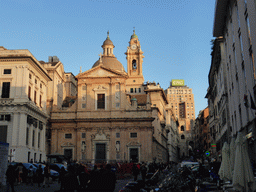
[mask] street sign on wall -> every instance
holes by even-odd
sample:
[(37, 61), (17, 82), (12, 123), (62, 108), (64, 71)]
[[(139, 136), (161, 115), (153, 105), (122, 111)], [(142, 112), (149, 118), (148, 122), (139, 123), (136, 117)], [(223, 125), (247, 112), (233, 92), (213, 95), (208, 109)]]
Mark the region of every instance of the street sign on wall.
[(184, 86), (185, 84), (183, 79), (173, 79), (172, 82), (172, 86)]

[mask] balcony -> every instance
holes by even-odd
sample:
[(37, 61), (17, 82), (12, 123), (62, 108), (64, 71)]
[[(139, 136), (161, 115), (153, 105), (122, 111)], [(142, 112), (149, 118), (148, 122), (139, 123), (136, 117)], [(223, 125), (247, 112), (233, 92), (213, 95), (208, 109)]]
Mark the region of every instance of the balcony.
[(0, 105), (9, 105), (13, 104), (14, 99), (12, 98), (0, 98)]

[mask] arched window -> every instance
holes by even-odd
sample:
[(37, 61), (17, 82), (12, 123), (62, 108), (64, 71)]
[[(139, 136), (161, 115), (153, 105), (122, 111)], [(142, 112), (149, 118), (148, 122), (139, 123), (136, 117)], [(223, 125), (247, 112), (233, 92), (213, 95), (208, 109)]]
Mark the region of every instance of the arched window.
[(184, 126), (181, 126), (181, 131), (184, 131)]
[(185, 136), (183, 135), (181, 135), (181, 139), (185, 139)]
[(132, 67), (133, 69), (137, 69), (137, 67), (136, 60), (133, 60), (132, 63)]

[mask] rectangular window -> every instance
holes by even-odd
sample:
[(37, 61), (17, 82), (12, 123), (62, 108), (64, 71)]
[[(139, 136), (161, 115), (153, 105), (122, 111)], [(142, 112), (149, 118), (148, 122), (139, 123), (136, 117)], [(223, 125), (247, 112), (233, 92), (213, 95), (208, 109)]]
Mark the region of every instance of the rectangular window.
[(34, 93), (34, 103), (37, 104), (36, 101), (36, 94), (37, 94), (35, 90)]
[(7, 143), (7, 126), (0, 126), (0, 142)]
[(32, 75), (30, 73), (29, 75), (29, 79), (32, 79)]
[(116, 138), (120, 138), (120, 133), (116, 133)]
[(186, 112), (185, 109), (185, 103), (180, 103), (179, 106), (179, 117), (181, 118), (185, 118), (186, 114), (184, 113)]
[(133, 88), (130, 88), (130, 93), (133, 93)]
[(40, 97), (39, 104), (41, 108), (42, 106), (42, 95), (40, 95)]
[(120, 108), (120, 103), (116, 103), (116, 108)]
[(67, 139), (71, 139), (72, 138), (72, 134), (65, 134), (65, 138)]
[(4, 69), (4, 74), (11, 74), (11, 69)]
[(138, 88), (138, 92), (141, 93), (141, 88)]
[(120, 84), (117, 84), (116, 86), (116, 90), (119, 90), (120, 88)]
[(28, 90), (28, 97), (30, 101), (31, 99), (31, 87), (29, 85)]
[(40, 88), (42, 88), (42, 84), (40, 84)]
[(137, 133), (130, 133), (130, 138), (137, 138)]
[(38, 132), (38, 148), (40, 148), (40, 132)]
[(82, 108), (86, 108), (86, 103), (83, 103), (82, 106)]
[(82, 133), (82, 138), (86, 138), (86, 133)]
[(10, 82), (3, 82), (2, 87), (2, 98), (9, 98), (10, 96)]
[(32, 152), (28, 152), (28, 162), (30, 162), (30, 153)]
[(37, 79), (35, 79), (35, 84), (37, 84)]
[(27, 127), (26, 132), (26, 145), (30, 144), (29, 143), (29, 127)]
[(32, 147), (34, 147), (35, 135), (35, 131), (33, 129), (32, 140)]
[(97, 102), (97, 108), (100, 109), (105, 109), (105, 94), (98, 94), (97, 97), (98, 95)]
[(134, 88), (134, 92), (137, 93), (137, 88)]

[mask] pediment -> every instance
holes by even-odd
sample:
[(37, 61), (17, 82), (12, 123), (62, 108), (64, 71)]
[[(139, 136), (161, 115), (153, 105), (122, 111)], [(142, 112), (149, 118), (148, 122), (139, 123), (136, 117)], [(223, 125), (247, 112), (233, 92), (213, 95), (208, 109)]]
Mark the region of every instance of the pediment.
[(79, 74), (75, 77), (80, 78), (97, 77), (117, 77), (117, 76), (121, 77), (125, 77), (126, 75), (110, 69), (106, 68), (102, 66), (98, 66), (98, 67), (93, 68), (89, 70)]
[(102, 128), (98, 128), (97, 131), (97, 133), (96, 134), (92, 134), (91, 136), (92, 140), (96, 140), (100, 141), (105, 140), (109, 140), (110, 139), (110, 135), (105, 133), (103, 129)]
[(70, 142), (66, 142), (62, 144), (61, 147), (74, 147), (76, 146), (72, 143)]
[(129, 147), (136, 146), (137, 147), (141, 146), (141, 143), (140, 143), (136, 141), (132, 141), (126, 144), (128, 145), (125, 146)]

